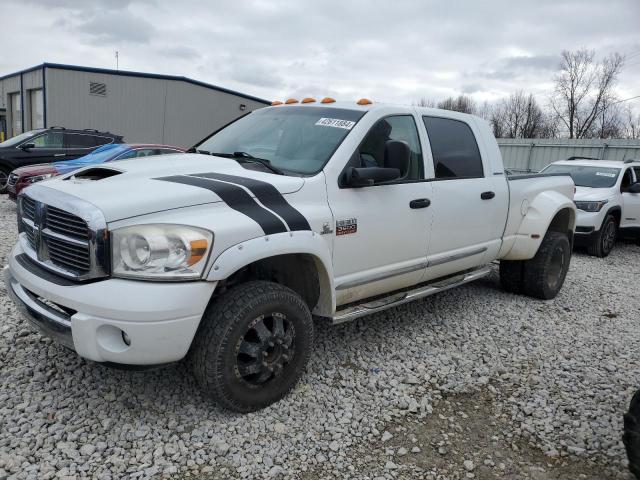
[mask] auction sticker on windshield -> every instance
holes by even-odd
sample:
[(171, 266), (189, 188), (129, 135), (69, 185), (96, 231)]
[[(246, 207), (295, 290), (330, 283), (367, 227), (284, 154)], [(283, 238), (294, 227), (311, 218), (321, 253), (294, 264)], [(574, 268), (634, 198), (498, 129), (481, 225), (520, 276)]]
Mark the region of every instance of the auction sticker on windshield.
[(609, 177), (612, 178), (616, 176), (616, 174), (615, 173), (601, 172), (596, 172), (596, 175), (599, 176)]
[(345, 120), (340, 119), (328, 118), (323, 117), (318, 120), (315, 125), (325, 126), (350, 130), (352, 129), (356, 122)]

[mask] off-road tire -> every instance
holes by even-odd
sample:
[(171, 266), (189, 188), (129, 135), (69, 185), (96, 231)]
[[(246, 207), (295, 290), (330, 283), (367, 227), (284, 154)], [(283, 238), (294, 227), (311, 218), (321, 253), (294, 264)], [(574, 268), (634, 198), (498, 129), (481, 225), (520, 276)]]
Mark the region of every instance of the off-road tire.
[[(560, 290), (564, 282), (569, 267), (571, 256), (571, 247), (568, 236), (562, 233), (550, 231), (544, 237), (534, 258), (524, 262), (523, 275), (523, 293), (529, 296), (542, 299), (553, 299)], [(558, 256), (562, 257), (561, 262), (558, 266)]]
[(500, 280), (502, 289), (509, 293), (520, 294), (523, 290), (523, 284), (524, 262), (517, 260), (513, 261), (505, 260), (501, 260), (499, 268)]
[(7, 167), (1, 166), (0, 167), (0, 194), (3, 194), (7, 192), (7, 183), (9, 175), (11, 171)]
[[(598, 232), (594, 237), (593, 241), (587, 246), (587, 251), (590, 255), (602, 258), (608, 256), (614, 247), (617, 235), (617, 231), (618, 227), (616, 219), (613, 215), (607, 215), (604, 220), (602, 226)], [(610, 238), (612, 234), (614, 238)]]
[(640, 480), (640, 389), (634, 395), (630, 403), (628, 412), (624, 416), (624, 427), (623, 442), (626, 449), (630, 470), (638, 480)]
[[(192, 347), (191, 358), (193, 373), (204, 394), (223, 407), (238, 412), (246, 413), (263, 408), (283, 398), (295, 385), (301, 376), (309, 358), (313, 343), (313, 321), (308, 307), (301, 297), (289, 288), (268, 281), (252, 281), (233, 288), (214, 300), (205, 312)], [(240, 375), (238, 346), (248, 334), (256, 320), (266, 315), (280, 315), (285, 318), (295, 335), (291, 343), (291, 350), (287, 349), (287, 363), (280, 370), (280, 375), (258, 385), (253, 385)]]

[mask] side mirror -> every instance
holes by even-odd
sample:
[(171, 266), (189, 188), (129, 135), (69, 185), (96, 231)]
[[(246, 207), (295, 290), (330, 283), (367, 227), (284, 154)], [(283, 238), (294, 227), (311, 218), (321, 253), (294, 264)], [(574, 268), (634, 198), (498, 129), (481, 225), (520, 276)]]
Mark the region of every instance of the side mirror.
[(394, 180), (400, 178), (400, 171), (396, 168), (368, 167), (357, 168), (351, 167), (346, 172), (345, 182), (347, 186), (354, 187), (360, 187), (371, 186), (380, 183)]
[(35, 148), (35, 144), (33, 143), (26, 143), (21, 145), (20, 145), (19, 149), (20, 148), (24, 151), (28, 151), (31, 149)]
[(636, 182), (629, 187), (627, 191), (629, 193), (636, 194), (640, 194), (640, 182)]

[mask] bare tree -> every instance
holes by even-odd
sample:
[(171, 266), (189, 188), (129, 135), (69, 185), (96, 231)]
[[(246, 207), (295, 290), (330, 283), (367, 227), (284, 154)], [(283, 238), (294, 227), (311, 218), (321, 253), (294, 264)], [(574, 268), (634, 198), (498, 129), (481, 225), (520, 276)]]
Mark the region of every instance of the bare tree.
[(619, 103), (607, 100), (603, 102), (603, 108), (595, 121), (590, 131), (586, 132), (585, 137), (598, 138), (604, 139), (607, 138), (621, 138), (624, 134), (624, 121), (622, 112)]
[(437, 104), (437, 102), (433, 99), (425, 97), (422, 97), (421, 99), (417, 101), (412, 104), (414, 106), (423, 107), (436, 108)]
[(464, 113), (475, 114), (477, 110), (477, 106), (473, 99), (465, 95), (459, 95), (457, 98), (451, 97), (445, 99), (437, 103), (437, 108), (455, 111)]
[(594, 124), (608, 104), (614, 103), (615, 98), (613, 90), (624, 63), (624, 58), (616, 52), (599, 62), (594, 61), (595, 53), (590, 50), (582, 49), (575, 51), (562, 51), (560, 69), (555, 79), (555, 90), (550, 103), (552, 110), (566, 128), (569, 134), (569, 138), (581, 138), (588, 137), (593, 131)]
[(640, 138), (640, 114), (635, 113), (631, 106), (627, 104), (622, 113), (623, 123), (624, 136), (627, 138), (631, 138), (633, 139)]
[(527, 95), (522, 91), (518, 91), (500, 102), (494, 108), (490, 118), (495, 137), (510, 138), (538, 138), (549, 133), (548, 123), (547, 117), (544, 113), (531, 93)]

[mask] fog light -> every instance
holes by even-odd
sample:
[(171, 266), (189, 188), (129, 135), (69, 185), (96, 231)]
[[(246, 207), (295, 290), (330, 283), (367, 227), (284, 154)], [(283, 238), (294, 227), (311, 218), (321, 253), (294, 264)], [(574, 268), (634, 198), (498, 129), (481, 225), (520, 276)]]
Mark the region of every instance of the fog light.
[(122, 339), (124, 343), (128, 346), (132, 345), (131, 344), (131, 342), (130, 338), (126, 332), (122, 331)]

